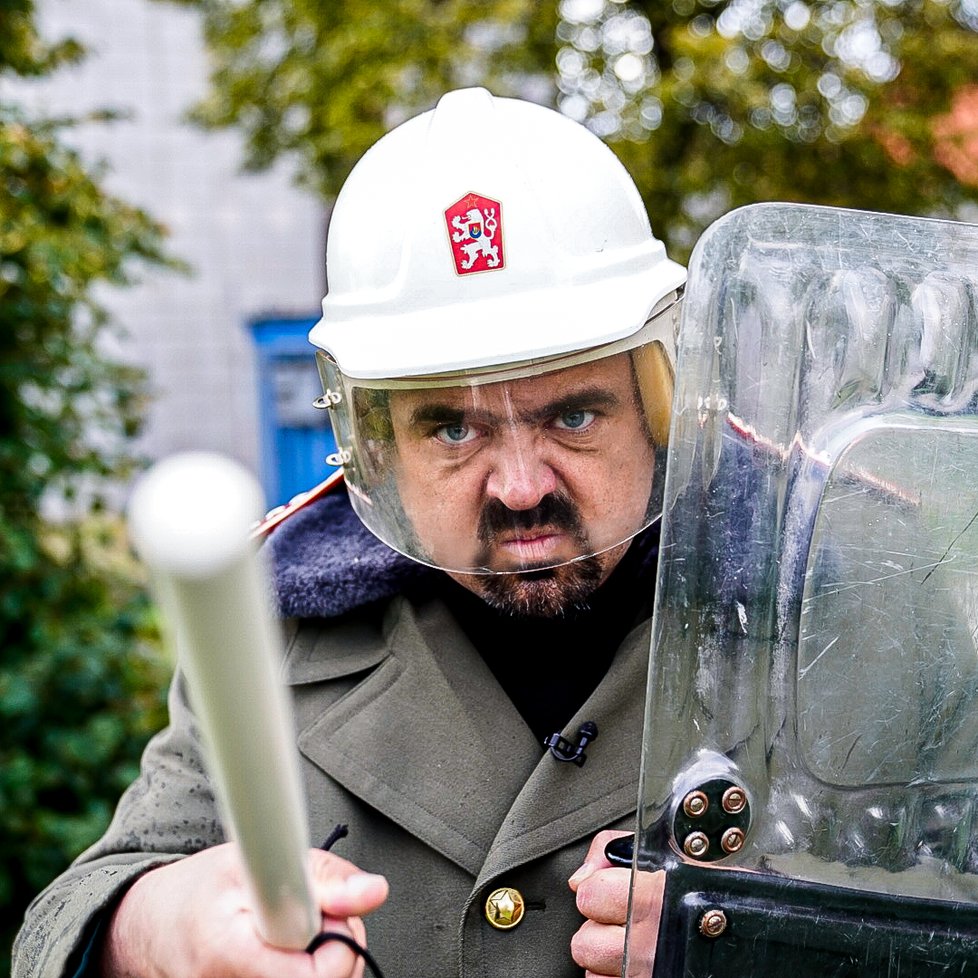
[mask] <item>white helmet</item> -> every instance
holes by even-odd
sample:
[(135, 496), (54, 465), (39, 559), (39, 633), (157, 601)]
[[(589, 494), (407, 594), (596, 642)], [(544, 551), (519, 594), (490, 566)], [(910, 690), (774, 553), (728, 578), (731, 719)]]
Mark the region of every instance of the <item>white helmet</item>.
[[(406, 122), (376, 143), (357, 164), (343, 188), (332, 213), (327, 251), (329, 292), (323, 302), (323, 317), (309, 335), (314, 344), (330, 352), (347, 375), (364, 378), (413, 376), (514, 362), (595, 346), (625, 337), (641, 328), (656, 303), (685, 284), (685, 268), (667, 259), (662, 243), (652, 235), (645, 209), (634, 183), (610, 149), (578, 123), (533, 103), (494, 97), (481, 88), (447, 93), (434, 109)], [(481, 220), (484, 226), (471, 238), (467, 231)]]
[[(320, 350), (320, 364), (339, 449), (354, 506), (368, 527), (396, 550), (451, 571), (478, 572), (536, 570), (598, 553), (629, 538), (655, 518), (657, 503), (641, 499), (641, 517), (594, 523), (597, 532), (578, 534), (578, 546), (560, 548), (548, 557), (536, 550), (493, 567), (484, 547), (435, 545), (421, 529), (404, 490), (404, 443), (397, 448), (390, 391), (441, 391), (441, 401), (456, 397), (455, 417), (467, 424), (457, 406), (493, 399), (492, 417), (512, 433), (519, 422), (513, 414), (503, 423), (494, 390), (553, 373), (615, 355), (628, 355), (640, 389), (648, 440), (659, 450), (665, 441), (671, 397), (671, 358), (686, 270), (666, 257), (663, 244), (653, 236), (638, 190), (612, 151), (581, 125), (536, 104), (494, 97), (481, 88), (445, 94), (435, 109), (410, 120), (380, 139), (356, 165), (339, 195), (331, 219), (327, 248), (328, 293), (310, 339)], [(526, 446), (508, 445), (505, 458), (532, 469)], [(472, 536), (460, 525), (452, 533)]]

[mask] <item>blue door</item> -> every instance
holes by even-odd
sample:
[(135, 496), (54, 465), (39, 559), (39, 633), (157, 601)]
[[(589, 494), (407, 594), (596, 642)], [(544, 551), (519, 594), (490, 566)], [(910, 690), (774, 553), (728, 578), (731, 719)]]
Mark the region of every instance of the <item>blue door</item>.
[(257, 319), (250, 326), (256, 345), (258, 368), (260, 436), (260, 475), (269, 508), (280, 505), (323, 480), (334, 468), (326, 462), (326, 456), (335, 451), (335, 440), (327, 412), (313, 408), (313, 402), (322, 392), (315, 361), (314, 348), (308, 341), (307, 334), (316, 321), (315, 317)]

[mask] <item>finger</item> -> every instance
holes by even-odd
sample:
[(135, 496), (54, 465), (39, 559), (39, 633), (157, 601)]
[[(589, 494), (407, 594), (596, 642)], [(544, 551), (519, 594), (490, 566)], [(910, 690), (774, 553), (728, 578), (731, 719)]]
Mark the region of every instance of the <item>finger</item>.
[[(318, 949), (312, 957), (314, 973), (317, 978), (353, 978), (362, 974), (362, 960), (354, 951), (341, 941), (333, 940), (325, 943)], [(331, 924), (325, 929), (332, 933), (350, 933), (343, 927), (335, 924)]]
[[(348, 924), (351, 930), (353, 937), (362, 948), (366, 948), (367, 944), (366, 930), (362, 920), (358, 917), (348, 919)], [(358, 958), (352, 978), (361, 978), (365, 972), (365, 962), (362, 956)]]
[(596, 871), (580, 883), (576, 895), (577, 907), (584, 916), (599, 923), (608, 924), (625, 924), (627, 917), (631, 872), (627, 869), (615, 867)]
[(364, 968), (363, 957), (356, 949), (341, 938), (336, 938), (331, 935), (341, 935), (351, 940), (358, 948), (366, 948), (367, 943), (364, 923), (358, 918), (339, 919), (323, 915), (321, 923), (321, 937), (327, 935), (314, 952), (314, 973), (332, 978), (360, 978)]
[[(237, 978), (308, 978), (320, 972), (314, 959), (303, 950), (287, 950), (266, 944), (255, 931), (253, 914), (243, 910), (231, 923), (231, 927), (220, 934), (211, 934), (206, 930), (199, 934), (195, 946), (193, 974), (220, 975), (233, 975)], [(331, 954), (321, 975), (325, 978), (346, 978), (355, 963), (352, 951), (345, 957)], [(192, 969), (184, 969), (182, 973), (189, 974)], [(170, 971), (171, 975), (182, 971)]]
[(311, 874), (314, 880), (324, 880), (334, 878), (345, 878), (361, 871), (355, 864), (333, 853), (319, 849), (311, 849), (309, 853)]
[(386, 900), (389, 888), (385, 877), (375, 874), (365, 873), (351, 863), (332, 854), (314, 850), (312, 858), (312, 872), (314, 895), (322, 912), (337, 918), (356, 917), (374, 910)]
[(659, 870), (652, 872), (640, 871), (634, 875), (631, 898), (633, 922), (643, 919), (653, 919), (656, 923), (656, 929), (662, 905), (666, 880), (665, 871)]
[(576, 964), (597, 976), (621, 976), (624, 957), (625, 933), (624, 926), (600, 924), (589, 920), (576, 932), (571, 941), (571, 954)]
[(609, 868), (612, 864), (607, 860), (604, 850), (608, 843), (617, 838), (631, 834), (625, 831), (613, 830), (603, 830), (594, 837), (582, 864), (569, 879), (568, 883), (572, 891), (576, 892), (581, 883), (598, 869)]
[(338, 918), (356, 917), (370, 912), (383, 904), (388, 895), (389, 889), (387, 881), (383, 876), (358, 872), (346, 878), (331, 878), (315, 885), (315, 896), (322, 912), (330, 916)]

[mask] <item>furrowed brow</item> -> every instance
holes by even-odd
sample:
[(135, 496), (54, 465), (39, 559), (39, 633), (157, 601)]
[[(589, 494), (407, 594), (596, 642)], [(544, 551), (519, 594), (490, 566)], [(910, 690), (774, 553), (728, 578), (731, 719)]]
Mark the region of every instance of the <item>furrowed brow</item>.
[(581, 410), (601, 409), (610, 410), (620, 407), (621, 401), (618, 396), (606, 388), (593, 387), (577, 390), (531, 411), (521, 412), (520, 416), (522, 420), (532, 423), (540, 423), (561, 414)]
[(447, 404), (427, 404), (414, 409), (410, 416), (409, 424), (412, 429), (423, 429), (464, 422), (475, 423), (491, 423), (496, 420), (493, 415), (483, 411), (461, 408)]

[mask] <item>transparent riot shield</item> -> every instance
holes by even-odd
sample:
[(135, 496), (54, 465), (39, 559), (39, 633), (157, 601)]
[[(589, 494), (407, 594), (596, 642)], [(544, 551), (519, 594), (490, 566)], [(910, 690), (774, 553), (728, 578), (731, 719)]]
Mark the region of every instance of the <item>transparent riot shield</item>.
[(768, 204), (735, 211), (709, 229), (693, 255), (683, 323), (653, 635), (639, 822), (627, 944), (626, 975), (664, 978), (728, 976), (978, 976), (978, 226), (796, 205)]

